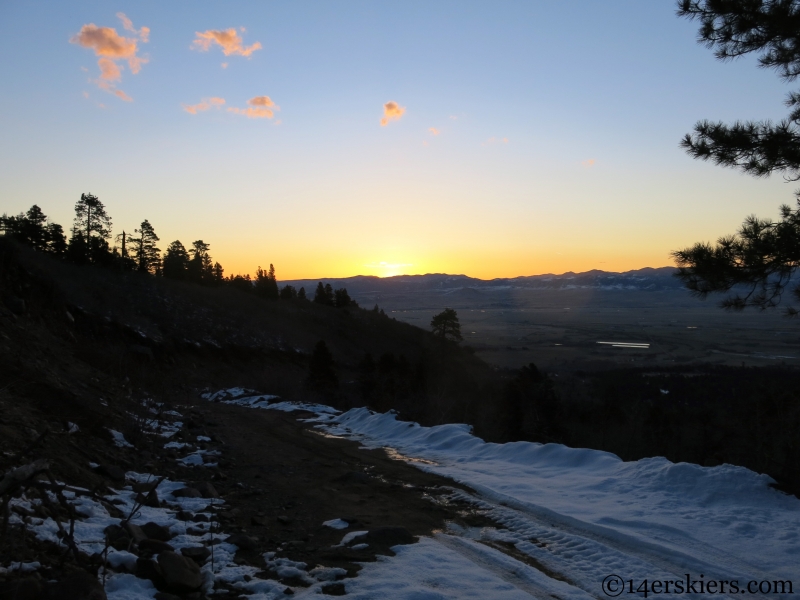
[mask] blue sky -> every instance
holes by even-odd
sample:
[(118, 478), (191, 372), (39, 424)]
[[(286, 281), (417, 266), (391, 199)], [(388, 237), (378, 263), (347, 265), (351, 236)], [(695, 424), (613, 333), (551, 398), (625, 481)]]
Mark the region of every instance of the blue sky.
[[(483, 278), (592, 269), (620, 270), (670, 264), (669, 251), (735, 231), (745, 215), (776, 216), (779, 204), (792, 202), (793, 187), (778, 177), (760, 180), (689, 158), (677, 145), (697, 120), (780, 119), (787, 113), (782, 101), (790, 88), (772, 72), (756, 68), (753, 57), (722, 64), (695, 41), (697, 24), (675, 17), (673, 2), (554, 2), (233, 2), (221, 4), (178, 2), (29, 2), (0, 4), (0, 47), (8, 58), (1, 65), (0, 212), (17, 213), (36, 203), (55, 221), (70, 225), (74, 203), (83, 191), (98, 194), (113, 218), (115, 234), (149, 218), (165, 247), (173, 240), (205, 240), (228, 273), (249, 272), (272, 261), (283, 278), (434, 272), (464, 273)], [(98, 87), (99, 58), (92, 48), (69, 42), (89, 24), (115, 29), (118, 35), (137, 42), (137, 55), (147, 60), (135, 75), (124, 58), (113, 61), (122, 71), (114, 86), (132, 99), (127, 102)], [(223, 46), (192, 47), (198, 33), (235, 29), (244, 47), (261, 44), (247, 56), (223, 54)], [(229, 111), (266, 96), (275, 104), (272, 118), (251, 118)], [(384, 105), (390, 101), (405, 109), (401, 117), (381, 127)], [(147, 44), (125, 28), (116, 13), (124, 13), (135, 29), (150, 28)], [(191, 114), (183, 108), (221, 97), (226, 102)]]

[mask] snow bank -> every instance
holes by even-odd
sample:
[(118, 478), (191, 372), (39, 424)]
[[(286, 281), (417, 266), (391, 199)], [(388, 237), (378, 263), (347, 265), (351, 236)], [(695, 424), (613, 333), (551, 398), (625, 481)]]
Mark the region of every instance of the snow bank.
[(322, 414), (315, 420), (329, 433), (357, 439), (367, 448), (391, 447), (410, 458), (418, 468), (449, 477), (471, 487), (486, 498), (549, 520), (654, 553), (695, 557), (701, 566), (710, 555), (732, 555), (729, 564), (754, 566), (757, 571), (800, 581), (800, 501), (769, 487), (772, 479), (744, 468), (730, 465), (706, 467), (685, 463), (676, 464), (659, 457), (625, 463), (613, 454), (594, 450), (570, 448), (562, 445), (519, 442), (502, 444), (488, 443), (472, 435), (469, 425), (456, 424), (428, 427), (397, 420), (394, 414), (377, 414), (361, 407), (337, 416)]

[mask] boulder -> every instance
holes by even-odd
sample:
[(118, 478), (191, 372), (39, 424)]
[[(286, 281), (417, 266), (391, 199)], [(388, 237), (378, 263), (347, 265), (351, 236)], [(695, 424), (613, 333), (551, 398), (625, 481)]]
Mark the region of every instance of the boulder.
[(191, 592), (200, 588), (203, 582), (203, 578), (199, 566), (194, 561), (176, 553), (167, 551), (158, 555), (158, 563), (168, 591), (179, 594)]
[(45, 597), (61, 600), (107, 600), (106, 594), (102, 586), (96, 578), (86, 571), (81, 569), (76, 569), (59, 581), (53, 582), (48, 582)]
[(142, 551), (147, 551), (153, 554), (160, 554), (161, 552), (170, 551), (174, 552), (174, 547), (167, 542), (155, 539), (145, 539), (138, 544), (139, 550)]
[(125, 480), (125, 470), (120, 467), (112, 465), (106, 464), (102, 464), (95, 468), (95, 471), (103, 476), (108, 478), (114, 481), (121, 482)]
[(148, 538), (165, 542), (170, 540), (173, 536), (168, 527), (162, 526), (153, 522), (149, 522), (141, 526), (141, 529), (146, 536)]
[(243, 550), (255, 550), (257, 547), (257, 542), (252, 538), (242, 533), (238, 533), (232, 535), (225, 540), (228, 543), (233, 544), (237, 546)]
[(173, 496), (177, 498), (183, 497), (190, 498), (202, 498), (203, 496), (201, 492), (197, 489), (190, 487), (186, 487), (179, 489), (172, 492)]
[(136, 544), (138, 544), (149, 537), (145, 533), (140, 526), (127, 522), (124, 527), (126, 531)]
[(139, 557), (136, 562), (136, 568), (135, 575), (140, 578), (150, 580), (158, 588), (163, 588), (165, 584), (162, 572), (160, 566), (153, 559)]
[(207, 547), (202, 546), (181, 548), (180, 552), (185, 557), (195, 561), (199, 564), (202, 565), (211, 554), (211, 551)]
[(219, 498), (219, 494), (212, 484), (208, 482), (201, 482), (194, 485), (195, 489), (198, 490), (203, 498)]

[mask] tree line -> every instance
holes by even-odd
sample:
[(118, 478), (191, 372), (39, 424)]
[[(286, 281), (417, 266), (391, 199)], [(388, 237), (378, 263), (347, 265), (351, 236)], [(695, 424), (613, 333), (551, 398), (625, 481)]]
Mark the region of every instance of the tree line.
[[(187, 249), (179, 239), (169, 244), (163, 254), (157, 243), (161, 241), (149, 220), (144, 220), (132, 233), (124, 231), (112, 238), (112, 221), (104, 205), (97, 196), (85, 192), (75, 206), (75, 215), (69, 238), (60, 224), (50, 221), (38, 205), (34, 205), (26, 212), (11, 217), (4, 213), (0, 219), (0, 231), (19, 242), (34, 249), (75, 264), (100, 266), (211, 286), (227, 286), (271, 300), (308, 300), (305, 289), (287, 285), (279, 287), (274, 266), (270, 263), (268, 271), (258, 266), (255, 277), (240, 274), (225, 276), (223, 266), (210, 256), (210, 244), (198, 239)], [(313, 298), (315, 303), (341, 308), (358, 306), (344, 288), (334, 290), (330, 284), (323, 285), (320, 281)]]

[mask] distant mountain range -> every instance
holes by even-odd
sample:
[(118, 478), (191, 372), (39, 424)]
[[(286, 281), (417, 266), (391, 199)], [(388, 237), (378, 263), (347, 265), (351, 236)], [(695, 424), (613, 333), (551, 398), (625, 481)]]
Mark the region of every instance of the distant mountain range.
[(391, 294), (430, 293), (466, 295), (472, 293), (483, 296), (483, 292), (498, 292), (514, 290), (572, 290), (577, 289), (654, 291), (677, 290), (682, 288), (681, 282), (673, 276), (677, 269), (673, 267), (646, 268), (619, 273), (595, 270), (580, 273), (548, 274), (484, 280), (463, 275), (436, 274), (414, 275), (404, 275), (382, 278), (374, 276), (356, 276), (344, 278), (331, 278), (284, 281), (279, 285), (291, 284), (297, 288), (303, 287), (311, 297), (318, 283), (329, 283), (335, 288), (346, 287), (351, 296), (365, 296)]

